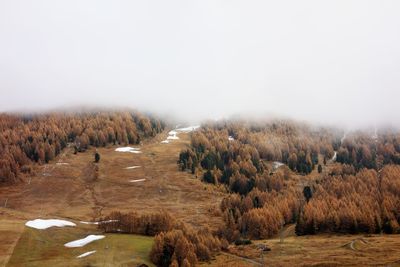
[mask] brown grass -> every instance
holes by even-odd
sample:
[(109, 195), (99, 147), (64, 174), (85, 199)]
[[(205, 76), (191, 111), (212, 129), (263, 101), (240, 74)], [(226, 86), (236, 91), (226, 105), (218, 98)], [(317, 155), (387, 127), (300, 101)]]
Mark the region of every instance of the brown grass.
[[(140, 146), (143, 153), (138, 154), (115, 152), (115, 147), (100, 148), (99, 178), (94, 182), (92, 178), (91, 165), (94, 159), (94, 149), (75, 155), (68, 149), (53, 162), (36, 168), (36, 176), (32, 177), (29, 185), (27, 181), (18, 185), (2, 187), (0, 191), (0, 206), (8, 198), (7, 207), (2, 215), (0, 222), (0, 266), (4, 265), (7, 260), (24, 228), (24, 224), (28, 219), (57, 217), (75, 220), (94, 220), (115, 210), (124, 212), (135, 211), (142, 213), (167, 210), (177, 218), (195, 227), (207, 225), (214, 228), (222, 224), (222, 220), (217, 210), (224, 193), (210, 185), (206, 185), (188, 173), (179, 171), (176, 163), (180, 150), (187, 146), (189, 138), (188, 134), (180, 134), (181, 140), (175, 141), (169, 144), (159, 144), (168, 134), (164, 133), (155, 139)], [(140, 165), (142, 168), (126, 170), (125, 167)], [(128, 181), (138, 179), (147, 179), (143, 182), (133, 183)], [(17, 212), (23, 214), (17, 218), (10, 215)], [(68, 165), (56, 165), (57, 162), (68, 163)]]
[[(98, 180), (92, 181), (89, 164), (94, 160), (94, 149), (74, 156), (71, 149), (64, 156), (45, 166), (41, 166), (37, 172), (38, 175), (32, 178), (31, 184), (21, 184), (17, 186), (1, 188), (0, 200), (8, 198), (8, 207), (15, 210), (31, 212), (36, 216), (44, 216), (49, 215), (80, 220), (93, 220), (114, 210), (127, 211), (150, 212), (158, 210), (166, 210), (188, 223), (197, 226), (205, 224), (218, 225), (222, 223), (218, 215), (213, 209), (220, 201), (224, 195), (221, 191), (194, 178), (191, 174), (179, 171), (176, 163), (180, 150), (186, 147), (189, 136), (181, 133), (183, 139), (169, 144), (160, 144), (159, 140), (166, 136), (164, 134), (153, 141), (141, 146), (142, 154), (123, 153), (114, 151), (116, 147), (102, 148), (98, 149), (101, 156)], [(124, 168), (138, 164), (141, 168), (128, 170)], [(147, 179), (143, 182), (133, 183), (128, 181), (138, 179)], [(56, 165), (57, 161), (69, 164), (67, 165)], [(48, 176), (42, 174), (47, 172)]]
[(26, 218), (24, 215), (14, 211), (3, 208), (0, 208), (0, 266), (5, 266), (13, 252), (14, 247), (18, 241), (18, 240), (24, 229), (24, 225)]
[[(242, 257), (253, 259), (266, 266), (400, 266), (400, 237), (397, 235), (373, 235), (369, 236), (357, 235), (318, 235), (314, 236), (292, 236), (285, 238), (282, 243), (279, 238), (268, 239), (270, 240), (255, 241), (252, 245), (244, 246), (230, 246), (229, 253)], [(257, 249), (257, 244), (266, 244), (272, 251), (262, 253)], [(354, 250), (348, 245), (354, 241)], [(216, 262), (219, 262), (218, 256)]]
[[(223, 224), (218, 208), (220, 202), (225, 194), (223, 189), (202, 183), (199, 179), (195, 179), (191, 174), (179, 171), (176, 163), (179, 152), (189, 144), (189, 134), (180, 134), (181, 139), (168, 144), (159, 144), (167, 136), (166, 132), (140, 146), (143, 154), (136, 154), (115, 152), (115, 147), (100, 148), (99, 178), (93, 182), (90, 169), (94, 158), (94, 149), (75, 155), (69, 150), (48, 165), (37, 167), (30, 184), (24, 183), (14, 186), (2, 187), (0, 191), (0, 206), (8, 199), (7, 208), (0, 208), (0, 266), (5, 265), (24, 229), (25, 220), (43, 217), (56, 217), (77, 220), (95, 220), (114, 210), (125, 212), (134, 211), (141, 213), (167, 210), (177, 218), (195, 227), (207, 225), (214, 228)], [(299, 237), (293, 236), (293, 227), (287, 229), (286, 237), (281, 244), (279, 237), (254, 243), (266, 243), (272, 250), (264, 253), (263, 259), (265, 266), (354, 266), (381, 265), (400, 266), (400, 236), (377, 235), (363, 238), (366, 242), (356, 241), (354, 245), (357, 250), (352, 250), (347, 244), (363, 236), (339, 235), (326, 235)], [(249, 258), (261, 264), (260, 253), (254, 245), (243, 247), (231, 247), (228, 254), (221, 253), (213, 261), (202, 265), (221, 266), (254, 266), (255, 264), (243, 258)], [(302, 185), (317, 178), (319, 174), (315, 171), (306, 177), (293, 176), (293, 182)], [(140, 165), (142, 168), (127, 170), (123, 168)], [(146, 178), (143, 182), (133, 183), (128, 181)], [(68, 165), (57, 165), (56, 162), (68, 163)]]

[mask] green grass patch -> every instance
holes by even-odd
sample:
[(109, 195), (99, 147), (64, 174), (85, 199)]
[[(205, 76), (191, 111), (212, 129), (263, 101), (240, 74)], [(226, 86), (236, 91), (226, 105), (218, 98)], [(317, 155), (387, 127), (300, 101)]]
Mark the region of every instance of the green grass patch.
[[(150, 266), (154, 266), (150, 261), (148, 256), (153, 244), (153, 238), (139, 235), (115, 234), (105, 234), (105, 238), (101, 240), (95, 241), (81, 248), (68, 248), (63, 245), (71, 241), (83, 238), (90, 234), (102, 234), (95, 229), (95, 227), (78, 227), (52, 228), (45, 230), (39, 230), (26, 228), (16, 246), (7, 266), (11, 267), (16, 266), (135, 266), (139, 263), (144, 263)], [(96, 253), (81, 259), (75, 258), (79, 255), (96, 249)]]

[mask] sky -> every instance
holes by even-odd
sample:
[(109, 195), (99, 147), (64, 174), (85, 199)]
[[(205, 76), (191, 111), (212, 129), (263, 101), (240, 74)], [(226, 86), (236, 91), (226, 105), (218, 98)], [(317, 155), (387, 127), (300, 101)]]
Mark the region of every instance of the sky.
[(197, 1), (179, 0), (128, 1), (78, 0), (59, 1), (53, 0), (0, 0), (0, 111), (30, 111), (81, 106), (108, 107), (130, 107), (162, 114), (169, 114), (189, 120), (225, 118), (235, 114), (288, 116), (292, 118), (333, 124), (358, 125), (387, 123), (400, 124), (400, 10), (400, 1), (368, 0), (303, 1), (293, 0), (273, 1), (201, 0)]

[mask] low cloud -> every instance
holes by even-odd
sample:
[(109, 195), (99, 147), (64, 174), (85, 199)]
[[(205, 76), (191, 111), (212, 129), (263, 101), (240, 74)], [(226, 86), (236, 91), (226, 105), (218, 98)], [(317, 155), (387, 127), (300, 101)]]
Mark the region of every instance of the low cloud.
[(189, 120), (216, 119), (237, 114), (261, 115), (272, 114), (319, 122), (357, 127), (372, 124), (399, 124), (400, 68), (399, 1), (378, 2), (354, 1), (279, 1), (275, 3), (263, 1), (202, 1), (198, 2), (176, 1), (62, 1), (43, 0), (34, 2), (6, 1), (0, 2), (0, 111), (27, 111), (79, 106), (114, 107), (131, 107)]

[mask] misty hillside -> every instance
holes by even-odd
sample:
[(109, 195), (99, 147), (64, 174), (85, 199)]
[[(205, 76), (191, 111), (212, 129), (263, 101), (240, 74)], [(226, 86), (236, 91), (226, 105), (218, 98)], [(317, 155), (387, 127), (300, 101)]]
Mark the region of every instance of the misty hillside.
[(75, 153), (87, 150), (89, 146), (103, 147), (109, 144), (140, 144), (142, 139), (148, 137), (152, 137), (163, 130), (164, 125), (161, 121), (141, 114), (136, 112), (93, 112), (80, 114), (70, 113), (54, 113), (38, 115), (22, 115), (0, 114), (0, 123), (1, 137), (0, 144), (1, 159), (0, 182), (17, 182), (22, 175), (31, 171), (29, 164), (34, 163), (44, 164), (52, 160), (58, 155), (67, 147), (73, 147)]
[[(204, 123), (200, 126), (176, 127), (169, 122), (134, 111), (103, 111), (78, 112), (58, 112), (29, 115), (1, 114), (1, 163), (0, 170), (1, 186), (0, 201), (4, 201), (3, 223), (11, 221), (20, 228), (13, 235), (10, 227), (4, 227), (8, 242), (14, 241), (16, 245), (7, 266), (18, 266), (34, 259), (44, 264), (80, 266), (81, 262), (90, 262), (96, 266), (103, 258), (102, 246), (117, 246), (115, 242), (126, 244), (111, 253), (112, 257), (103, 260), (113, 265), (119, 265), (128, 260), (125, 249), (136, 251), (138, 257), (133, 262), (159, 266), (192, 266), (200, 264), (216, 265), (228, 261), (239, 266), (243, 264), (262, 265), (265, 261), (256, 256), (260, 250), (270, 257), (270, 263), (285, 262), (287, 258), (277, 258), (274, 240), (307, 243), (303, 237), (315, 236), (310, 242), (321, 242), (328, 233), (337, 247), (353, 236), (338, 262), (349, 263), (345, 258), (354, 251), (367, 249), (379, 244), (374, 239), (380, 236), (381, 243), (391, 239), (385, 235), (400, 233), (400, 160), (400, 132), (393, 130), (351, 131), (282, 119), (252, 120), (226, 120)], [(87, 246), (90, 251), (58, 248), (52, 256), (45, 256), (48, 249), (39, 243), (34, 245), (34, 254), (24, 252), (31, 239), (37, 236), (53, 246), (63, 243), (67, 246)], [(323, 256), (335, 251), (328, 247), (313, 262), (325, 262)], [(135, 245), (141, 237), (146, 237), (146, 247), (141, 250)], [(354, 247), (361, 234), (364, 248)], [(396, 241), (391, 249), (400, 250), (400, 242)], [(294, 253), (297, 263), (303, 262), (300, 254)], [(61, 230), (42, 230), (59, 226)], [(388, 258), (374, 263), (391, 262)], [(309, 254), (316, 249), (309, 247)]]
[(392, 0), (303, 1), (221, 0), (184, 1), (84, 0), (0, 1), (0, 267), (85, 267), (94, 266), (148, 267), (361, 266), (400, 266), (400, 74), (400, 1)]

